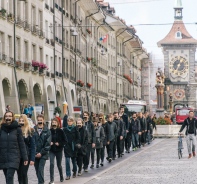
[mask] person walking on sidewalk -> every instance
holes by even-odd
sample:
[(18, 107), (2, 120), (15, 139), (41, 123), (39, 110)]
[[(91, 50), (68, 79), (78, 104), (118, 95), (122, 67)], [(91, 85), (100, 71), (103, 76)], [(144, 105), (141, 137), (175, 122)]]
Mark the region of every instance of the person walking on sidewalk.
[(68, 120), (68, 125), (65, 129), (64, 127), (63, 130), (67, 138), (68, 142), (64, 147), (65, 160), (66, 168), (66, 180), (70, 180), (71, 174), (70, 160), (72, 160), (73, 170), (72, 168), (73, 174), (73, 178), (76, 178), (77, 167), (76, 162), (77, 151), (80, 146), (80, 135), (78, 129), (75, 125), (75, 121), (73, 117), (69, 117)]
[(108, 116), (108, 120), (106, 128), (107, 145), (107, 149), (108, 155), (107, 159), (110, 163), (112, 161), (113, 155), (113, 150), (115, 139), (117, 135), (117, 126), (115, 122), (113, 120), (113, 114), (109, 114)]
[(105, 150), (105, 149), (107, 145), (107, 141), (106, 132), (107, 120), (106, 122), (105, 117), (103, 113), (101, 113), (98, 115), (99, 119), (99, 123), (103, 128), (105, 136), (105, 137), (103, 141), (103, 147), (101, 149), (101, 161), (100, 165), (103, 166), (104, 164)]
[(35, 143), (34, 129), (31, 128), (28, 122), (27, 116), (24, 114), (22, 114), (19, 118), (19, 124), (21, 127), (26, 148), (27, 153), (29, 160), (28, 164), (26, 165), (25, 166), (22, 157), (20, 162), (19, 169), (17, 171), (18, 176), (18, 180), (19, 184), (28, 184), (28, 173), (29, 165), (33, 166), (35, 161), (36, 148)]
[(78, 176), (81, 176), (82, 174), (82, 167), (84, 158), (86, 154), (86, 150), (88, 145), (88, 133), (84, 126), (83, 125), (83, 120), (80, 118), (78, 118), (77, 121), (77, 126), (79, 131), (80, 137), (80, 143), (81, 147), (78, 147), (77, 156), (78, 173)]
[(92, 150), (92, 148), (95, 148), (96, 138), (96, 136), (93, 123), (89, 120), (89, 113), (85, 111), (83, 114), (84, 124), (85, 127), (88, 133), (88, 145), (86, 151), (86, 155), (84, 159), (84, 171), (87, 172), (88, 172), (88, 168), (89, 164), (90, 154)]
[(139, 114), (138, 120), (140, 121), (141, 133), (139, 136), (139, 149), (141, 146), (141, 144), (144, 146), (146, 142), (146, 137), (145, 137), (147, 129), (147, 125), (146, 120), (141, 111)]
[(105, 137), (104, 133), (104, 129), (103, 129), (102, 125), (98, 125), (98, 119), (97, 117), (93, 117), (92, 121), (93, 121), (94, 126), (96, 135), (96, 144), (95, 148), (92, 148), (91, 157), (92, 163), (91, 168), (94, 168), (94, 164), (95, 152), (96, 149), (97, 160), (97, 163), (96, 168), (99, 168), (99, 164), (101, 155), (101, 149), (103, 146), (103, 141)]
[(52, 121), (51, 126), (51, 130), (50, 128), (51, 134), (51, 148), (49, 153), (50, 161), (50, 183), (48, 184), (53, 184), (54, 182), (54, 162), (56, 157), (57, 165), (60, 177), (60, 182), (63, 182), (64, 180), (63, 176), (62, 163), (62, 159), (64, 143), (65, 144), (67, 143), (67, 139), (62, 129), (61, 130), (59, 124), (58, 119), (54, 118)]
[(44, 169), (46, 162), (47, 159), (48, 161), (50, 147), (51, 145), (51, 133), (47, 126), (45, 124), (44, 120), (44, 116), (40, 114), (40, 115), (37, 116), (37, 126), (35, 126), (35, 137), (36, 149), (35, 162), (34, 166), (35, 166), (36, 173), (38, 180), (38, 184), (44, 184)]
[[(195, 117), (194, 119), (194, 113), (193, 111), (189, 111), (189, 117), (184, 120), (184, 123), (183, 123), (179, 132), (179, 134), (182, 132), (185, 127), (186, 127), (186, 131), (185, 131), (187, 146), (189, 155), (188, 157), (189, 159), (192, 158), (192, 153), (195, 158), (196, 154), (195, 150), (196, 144), (196, 135), (197, 121)], [(191, 145), (192, 143), (192, 147)]]
[(133, 113), (130, 126), (129, 128), (131, 133), (132, 140), (133, 150), (134, 151), (137, 149), (139, 140), (137, 139), (139, 139), (139, 135), (141, 135), (141, 127), (140, 122), (137, 118), (137, 114), (135, 113)]
[(15, 172), (19, 167), (20, 161), (22, 156), (23, 162), (23, 163), (26, 167), (28, 164), (28, 156), (27, 154), (23, 136), (21, 128), (19, 126), (17, 121), (15, 121), (15, 118), (13, 113), (9, 111), (7, 111), (4, 115), (3, 120), (0, 126), (0, 170), (3, 170), (5, 176), (6, 182), (6, 184), (14, 184), (14, 176)]

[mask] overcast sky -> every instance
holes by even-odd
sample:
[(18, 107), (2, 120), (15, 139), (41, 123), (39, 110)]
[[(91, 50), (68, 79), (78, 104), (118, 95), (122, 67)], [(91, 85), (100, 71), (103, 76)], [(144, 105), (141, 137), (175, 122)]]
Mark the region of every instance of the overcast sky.
[[(147, 24), (174, 23), (174, 0), (153, 0), (150, 2), (128, 3), (122, 4), (112, 4), (114, 3), (121, 2), (119, 3), (142, 1), (142, 0), (105, 0), (105, 2), (110, 2), (111, 6), (115, 7), (116, 15), (125, 20), (128, 26), (129, 25), (133, 24), (137, 31), (137, 34), (141, 39), (144, 43), (144, 47), (149, 51), (147, 52), (153, 52), (156, 56), (156, 57), (161, 59), (163, 55), (161, 49), (157, 47), (157, 42), (164, 38), (168, 33), (173, 25), (147, 26), (138, 26), (135, 24)], [(197, 0), (182, 0), (183, 8), (183, 21), (186, 23), (193, 23), (197, 22)], [(193, 37), (197, 39), (197, 25), (193, 24), (192, 25), (186, 24), (186, 28)]]

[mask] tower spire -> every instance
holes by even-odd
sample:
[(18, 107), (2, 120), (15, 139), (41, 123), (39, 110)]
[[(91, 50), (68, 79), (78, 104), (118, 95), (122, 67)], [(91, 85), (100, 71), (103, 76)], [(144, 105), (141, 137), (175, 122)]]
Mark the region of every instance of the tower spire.
[(175, 12), (175, 17), (174, 15), (175, 20), (182, 20), (183, 16), (182, 15), (183, 6), (182, 5), (182, 0), (175, 0), (174, 8)]

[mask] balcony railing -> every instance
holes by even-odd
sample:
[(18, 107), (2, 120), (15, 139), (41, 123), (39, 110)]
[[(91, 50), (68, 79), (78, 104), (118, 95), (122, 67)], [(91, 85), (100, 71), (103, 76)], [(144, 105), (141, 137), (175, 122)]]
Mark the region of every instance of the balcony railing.
[(52, 39), (51, 38), (50, 42), (53, 47), (55, 44), (54, 40)]
[(59, 9), (57, 8), (59, 8), (58, 4), (55, 3), (55, 8)]
[(49, 40), (50, 39), (46, 38), (46, 43), (49, 44)]
[(24, 26), (24, 24), (20, 17), (17, 17), (16, 24), (17, 26), (22, 27)]
[(66, 72), (63, 73), (63, 74), (65, 78), (69, 78), (69, 74)]
[(102, 91), (98, 91), (98, 95), (104, 97), (108, 97), (108, 93), (106, 93)]
[(38, 34), (38, 30), (36, 25), (33, 25), (32, 28), (32, 30), (31, 30), (33, 34), (37, 35)]
[(70, 80), (75, 81), (75, 77), (71, 76), (70, 79)]
[(45, 36), (43, 31), (41, 30), (39, 30), (38, 33), (39, 37), (44, 38)]
[(30, 31), (30, 24), (26, 21), (24, 21), (24, 28), (26, 31)]

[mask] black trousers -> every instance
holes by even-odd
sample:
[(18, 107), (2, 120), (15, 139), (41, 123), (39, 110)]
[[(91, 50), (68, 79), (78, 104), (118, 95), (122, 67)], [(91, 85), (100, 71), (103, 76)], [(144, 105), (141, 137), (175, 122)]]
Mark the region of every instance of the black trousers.
[(101, 156), (101, 148), (95, 149), (96, 148), (92, 148), (91, 154), (91, 158), (92, 164), (94, 164), (95, 156), (95, 151), (96, 149), (97, 163), (98, 164), (99, 164)]
[(109, 145), (107, 145), (108, 158), (113, 158), (113, 151), (115, 140), (111, 140), (113, 141), (110, 141)]
[(84, 157), (84, 169), (87, 169), (89, 164), (90, 156), (91, 151), (92, 149), (92, 145), (93, 144), (89, 143), (86, 149), (86, 155)]
[(85, 155), (84, 155), (80, 153), (80, 154), (77, 155), (77, 161), (78, 171), (80, 172), (82, 169), (83, 162)]
[(105, 147), (104, 145), (102, 149), (101, 147), (101, 162), (104, 162), (105, 152), (106, 145)]
[(38, 184), (44, 184), (44, 169), (46, 161), (46, 160), (41, 157), (42, 158), (37, 159), (36, 157), (34, 167), (35, 167), (36, 173), (38, 180)]
[(28, 174), (27, 176), (30, 162), (28, 162), (28, 165), (24, 165), (24, 162), (21, 158), (19, 168), (17, 171), (18, 176), (18, 180), (19, 184), (28, 184)]
[(146, 142), (146, 136), (147, 132), (143, 132), (141, 136), (141, 141), (144, 145)]
[(62, 159), (63, 153), (62, 151), (58, 152), (53, 152), (51, 150), (49, 154), (50, 158), (50, 180), (53, 181), (54, 181), (54, 166), (55, 158), (56, 156), (56, 160), (59, 173), (60, 177), (60, 179), (63, 179), (63, 175), (62, 164)]
[(14, 184), (14, 175), (16, 170), (14, 168), (11, 168), (7, 169), (3, 169), (4, 175), (5, 175), (6, 183), (7, 184)]
[(131, 147), (132, 138), (131, 137), (129, 133), (127, 133), (127, 135), (125, 139), (125, 149), (128, 151)]
[(117, 143), (117, 137), (116, 137), (113, 144), (113, 157), (111, 158), (115, 158), (116, 157)]
[(117, 140), (117, 149), (118, 155), (121, 155), (123, 153), (124, 145), (124, 139), (120, 140), (120, 138), (118, 135)]

